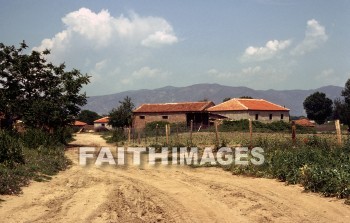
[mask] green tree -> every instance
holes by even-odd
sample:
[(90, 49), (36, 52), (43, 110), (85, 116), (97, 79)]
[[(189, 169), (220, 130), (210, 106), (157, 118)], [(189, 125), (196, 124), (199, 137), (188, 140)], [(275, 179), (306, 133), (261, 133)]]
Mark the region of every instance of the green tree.
[(331, 99), (327, 98), (325, 94), (321, 92), (315, 92), (307, 97), (304, 101), (303, 105), (306, 112), (308, 118), (315, 121), (318, 124), (323, 124), (326, 120), (332, 113), (332, 105), (333, 103)]
[(6, 46), (0, 42), (0, 113), (5, 114), (5, 122), (0, 126), (5, 127), (10, 127), (13, 121), (20, 119), (29, 127), (51, 130), (55, 130), (65, 126), (73, 121), (75, 116), (79, 113), (80, 107), (86, 104), (86, 97), (85, 93), (80, 93), (82, 86), (89, 83), (89, 76), (81, 74), (77, 69), (66, 72), (64, 63), (56, 66), (46, 60), (45, 56), (50, 54), (49, 49), (42, 52), (33, 51), (29, 54), (25, 54), (24, 51), (28, 47), (23, 40), (18, 49), (14, 46)]
[(102, 117), (96, 113), (96, 112), (88, 110), (82, 110), (77, 117), (77, 120), (84, 122), (90, 125), (93, 125), (94, 121)]
[(250, 96), (242, 96), (239, 98), (244, 99), (254, 99)]
[(350, 79), (348, 79), (342, 92), (343, 99), (337, 98), (334, 102), (333, 118), (336, 119), (340, 119), (341, 123), (348, 125), (349, 129), (350, 127)]
[(119, 101), (120, 104), (119, 107), (112, 109), (108, 116), (109, 116), (109, 123), (113, 128), (118, 127), (131, 126), (132, 124), (132, 112), (135, 106), (134, 105), (130, 97), (126, 96), (123, 100), (124, 101)]

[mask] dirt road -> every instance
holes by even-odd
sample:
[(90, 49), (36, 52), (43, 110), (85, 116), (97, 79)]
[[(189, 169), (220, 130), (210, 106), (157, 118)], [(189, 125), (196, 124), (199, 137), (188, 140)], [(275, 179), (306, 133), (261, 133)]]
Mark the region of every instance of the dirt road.
[[(78, 165), (77, 149), (67, 150), (67, 155), (74, 163), (70, 169), (60, 173), (50, 181), (42, 183), (34, 182), (28, 187), (24, 188), (24, 193), (19, 196), (0, 196), (5, 201), (0, 203), (0, 222), (123, 222), (350, 222), (350, 206), (343, 204), (344, 201), (326, 198), (310, 193), (304, 193), (302, 188), (298, 186), (287, 186), (274, 180), (233, 176), (228, 172), (215, 168), (163, 167), (117, 167), (113, 166), (99, 167), (92, 165), (85, 167)], [(78, 134), (74, 143), (89, 146), (108, 146), (100, 136), (89, 134)]]

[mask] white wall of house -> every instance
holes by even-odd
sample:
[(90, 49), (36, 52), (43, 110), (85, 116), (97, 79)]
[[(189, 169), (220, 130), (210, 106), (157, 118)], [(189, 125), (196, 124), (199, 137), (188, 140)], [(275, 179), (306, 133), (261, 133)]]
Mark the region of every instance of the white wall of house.
[(217, 112), (211, 112), (209, 113), (222, 115), (230, 119), (234, 120), (249, 119), (264, 122), (282, 121), (289, 122), (289, 111), (219, 111)]
[(110, 125), (107, 124), (109, 123), (94, 123), (94, 129), (98, 129), (99, 128), (104, 127), (110, 130), (112, 129), (112, 126)]

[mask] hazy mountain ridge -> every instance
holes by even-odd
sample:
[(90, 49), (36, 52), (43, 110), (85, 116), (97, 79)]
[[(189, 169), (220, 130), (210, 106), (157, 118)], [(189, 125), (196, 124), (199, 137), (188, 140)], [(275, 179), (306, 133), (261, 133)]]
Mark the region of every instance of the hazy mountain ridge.
[(277, 104), (283, 105), (291, 110), (290, 115), (304, 115), (303, 103), (304, 99), (309, 95), (317, 91), (324, 92), (327, 96), (333, 100), (341, 95), (342, 87), (329, 85), (315, 89), (305, 90), (256, 90), (246, 87), (234, 87), (216, 84), (196, 84), (191, 86), (179, 87), (168, 86), (151, 90), (145, 89), (129, 91), (126, 91), (114, 94), (98, 96), (92, 96), (88, 98), (88, 103), (82, 108), (98, 112), (100, 114), (106, 114), (113, 108), (118, 106), (120, 101), (127, 96), (131, 97), (136, 106), (136, 107), (144, 103), (184, 102), (185, 101), (197, 101), (205, 99), (211, 100), (216, 104), (221, 103), (224, 98), (228, 97), (235, 98), (233, 97), (249, 96), (256, 98), (262, 98)]

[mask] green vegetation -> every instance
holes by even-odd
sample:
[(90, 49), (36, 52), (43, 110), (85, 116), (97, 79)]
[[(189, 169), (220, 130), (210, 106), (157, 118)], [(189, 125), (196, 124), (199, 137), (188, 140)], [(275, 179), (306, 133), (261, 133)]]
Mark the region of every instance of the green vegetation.
[[(287, 122), (281, 121), (276, 121), (269, 123), (265, 123), (257, 121), (253, 121), (252, 123), (253, 131), (256, 132), (290, 132), (291, 130), (291, 124)], [(225, 132), (238, 131), (248, 132), (249, 130), (249, 121), (247, 120), (239, 120), (235, 121), (227, 120), (223, 120), (223, 124), (219, 126), (219, 131)], [(314, 129), (313, 128), (309, 128), (297, 125), (297, 129), (299, 133), (314, 133)]]
[(112, 127), (116, 128), (121, 127), (131, 126), (132, 122), (132, 112), (135, 106), (134, 105), (130, 97), (126, 96), (123, 101), (119, 101), (120, 105), (116, 108), (112, 109), (108, 116), (109, 116), (109, 123)]
[(77, 120), (87, 123), (89, 125), (93, 125), (95, 120), (102, 118), (102, 117), (95, 112), (93, 111), (87, 110), (83, 110), (78, 114), (77, 119)]
[(350, 79), (348, 79), (345, 85), (345, 87), (343, 91), (342, 92), (342, 97), (344, 98), (337, 98), (334, 102), (333, 118), (336, 119), (340, 119), (340, 122), (346, 125), (348, 125), (349, 130), (350, 128)]
[(65, 71), (65, 65), (63, 64), (56, 66), (44, 59), (50, 52), (47, 50), (41, 53), (33, 50), (30, 55), (23, 52), (29, 47), (23, 42), (18, 49), (13, 46), (6, 46), (0, 42), (0, 112), (5, 116), (0, 125), (3, 128), (11, 129), (13, 124), (18, 120), (22, 120), (26, 127), (44, 129), (52, 132), (67, 125), (72, 123), (80, 111), (80, 107), (86, 104), (86, 97), (85, 93), (80, 93), (83, 85), (89, 83), (89, 77), (80, 73), (78, 70)]
[(240, 174), (259, 177), (275, 178), (288, 184), (300, 184), (304, 187), (306, 191), (318, 192), (326, 196), (335, 196), (339, 198), (350, 198), (350, 142), (348, 141), (344, 146), (340, 147), (334, 142), (328, 139), (315, 136), (311, 136), (300, 140), (295, 145), (289, 140), (281, 138), (271, 140), (265, 137), (254, 140), (253, 145), (264, 148), (265, 161), (263, 165), (259, 166), (250, 165), (246, 166), (233, 165), (229, 166), (223, 166), (223, 168), (230, 171), (234, 174)]
[(30, 180), (43, 181), (50, 179), (52, 175), (56, 174), (59, 171), (66, 169), (71, 162), (64, 156), (64, 144), (61, 143), (61, 137), (56, 137), (47, 133), (36, 130), (29, 130), (22, 134), (0, 130), (0, 194), (17, 194), (21, 192), (21, 187), (28, 185)]
[(83, 86), (89, 82), (89, 76), (81, 74), (78, 70), (65, 71), (65, 64), (56, 66), (46, 60), (49, 50), (42, 52), (32, 51), (29, 55), (24, 52), (28, 47), (23, 41), (18, 48), (0, 43), (0, 194), (17, 194), (21, 192), (21, 187), (27, 185), (29, 181), (33, 179), (39, 181), (50, 179), (50, 176), (68, 167), (69, 162), (64, 155), (64, 147), (72, 136), (71, 130), (67, 128), (74, 120), (80, 111), (80, 107), (86, 104), (86, 94), (80, 92)]
[(333, 103), (331, 99), (327, 98), (325, 94), (321, 92), (315, 92), (307, 97), (304, 101), (303, 105), (306, 112), (308, 118), (315, 121), (317, 124), (321, 124), (325, 123), (326, 119), (332, 115), (332, 105)]

